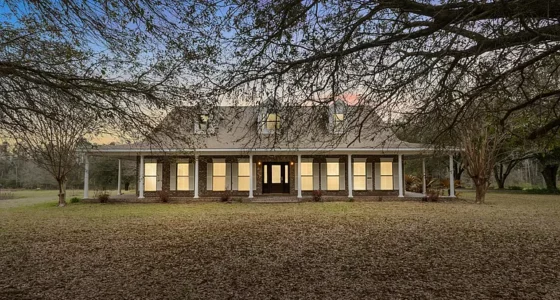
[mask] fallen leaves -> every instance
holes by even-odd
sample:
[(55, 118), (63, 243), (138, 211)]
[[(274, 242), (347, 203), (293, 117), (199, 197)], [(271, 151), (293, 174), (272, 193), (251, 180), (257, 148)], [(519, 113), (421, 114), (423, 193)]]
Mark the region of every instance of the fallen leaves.
[(0, 212), (0, 298), (83, 299), (390, 299), (398, 298), (429, 299), (559, 299), (560, 293), (560, 201), (552, 197), (524, 195), (522, 199), (501, 195), (490, 199), (491, 205), (475, 205), (463, 202), (437, 203), (403, 202), (265, 204), (225, 204), (215, 203), (183, 204), (78, 204), (62, 209), (46, 206), (11, 209)]

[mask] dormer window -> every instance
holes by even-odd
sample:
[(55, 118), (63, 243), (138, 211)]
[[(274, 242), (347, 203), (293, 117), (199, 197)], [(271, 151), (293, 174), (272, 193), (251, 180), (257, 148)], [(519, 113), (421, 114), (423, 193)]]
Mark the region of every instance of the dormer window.
[(266, 124), (266, 129), (271, 132), (272, 131), (276, 131), (274, 130), (280, 129), (280, 117), (275, 113), (270, 113), (267, 115)]
[(199, 130), (204, 131), (206, 131), (208, 128), (209, 117), (208, 114), (200, 114), (198, 117), (198, 122)]
[(195, 133), (202, 134), (208, 133), (209, 125), (209, 114), (199, 114), (196, 120), (195, 129)]
[(334, 114), (333, 115), (333, 125), (334, 131), (335, 133), (339, 133), (343, 131), (344, 115), (343, 113), (336, 113)]
[(336, 100), (329, 108), (329, 116), (330, 114), (329, 123), (330, 129), (333, 133), (338, 134), (343, 133), (344, 127), (345, 118), (347, 118), (347, 106), (345, 102), (341, 100)]

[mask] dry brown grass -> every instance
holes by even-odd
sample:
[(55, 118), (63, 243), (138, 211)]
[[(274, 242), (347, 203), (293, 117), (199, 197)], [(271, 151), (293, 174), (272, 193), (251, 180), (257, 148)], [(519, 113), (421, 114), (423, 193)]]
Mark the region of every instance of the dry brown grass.
[(440, 203), (406, 202), (268, 204), (74, 204), (62, 209), (47, 204), (0, 210), (0, 298), (5, 299), (390, 299), (450, 299), (560, 299), (560, 201), (559, 196), (490, 194), (487, 205), (477, 205), (463, 201)]

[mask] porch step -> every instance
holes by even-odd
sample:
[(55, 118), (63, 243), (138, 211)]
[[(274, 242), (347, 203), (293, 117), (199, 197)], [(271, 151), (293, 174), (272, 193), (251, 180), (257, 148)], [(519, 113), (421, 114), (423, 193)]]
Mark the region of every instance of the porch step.
[(294, 203), (301, 202), (301, 199), (297, 199), (299, 198), (293, 196), (287, 197), (286, 196), (282, 197), (277, 196), (273, 197), (265, 197), (259, 196), (249, 200), (254, 203)]

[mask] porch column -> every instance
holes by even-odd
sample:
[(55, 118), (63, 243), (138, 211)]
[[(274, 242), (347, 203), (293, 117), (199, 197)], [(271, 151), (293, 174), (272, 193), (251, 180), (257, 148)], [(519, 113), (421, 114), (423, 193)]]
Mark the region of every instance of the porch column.
[(298, 186), (298, 191), (297, 198), (302, 198), (302, 189), (301, 172), (302, 172), (301, 165), (301, 154), (298, 154), (298, 163), (297, 161), (298, 167), (297, 165), (298, 169), (297, 175), (298, 174), (297, 180)]
[(403, 171), (402, 154), (399, 154), (398, 157), (398, 181), (399, 193), (398, 197), (404, 197), (403, 178)]
[(348, 156), (348, 197), (351, 198), (353, 197), (353, 182), (352, 163), (352, 156), (350, 153)]
[(144, 197), (144, 155), (140, 155), (139, 177), (139, 184), (138, 188), (139, 194), (138, 198), (141, 199), (145, 198)]
[(449, 164), (450, 175), (449, 177), (450, 181), (450, 185), (449, 196), (451, 197), (455, 197), (454, 179), (454, 175), (453, 158), (453, 154), (450, 154), (449, 157)]
[(253, 194), (254, 187), (253, 186), (253, 176), (254, 178), (255, 174), (253, 174), (253, 154), (250, 154), (249, 157), (249, 178), (250, 182), (249, 187), (249, 194), (248, 198), (252, 198), (254, 197)]
[(195, 160), (194, 181), (194, 198), (199, 198), (199, 159), (198, 155), (195, 156)]
[(87, 154), (85, 154), (84, 157), (84, 165), (85, 169), (84, 176), (84, 190), (83, 199), (88, 199), (89, 197), (89, 159)]
[(422, 182), (422, 187), (423, 195), (425, 195), (427, 194), (426, 185), (426, 173), (425, 164), (425, 160), (423, 157), (422, 162)]
[(117, 194), (119, 195), (123, 194), (121, 192), (121, 159), (119, 159), (118, 162), (118, 181), (117, 190)]

